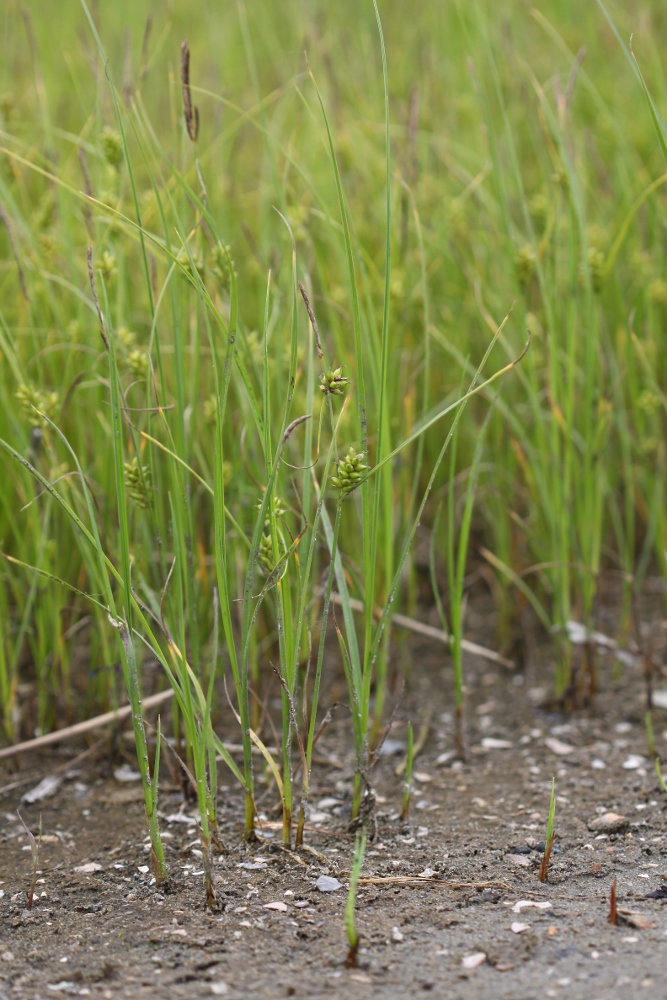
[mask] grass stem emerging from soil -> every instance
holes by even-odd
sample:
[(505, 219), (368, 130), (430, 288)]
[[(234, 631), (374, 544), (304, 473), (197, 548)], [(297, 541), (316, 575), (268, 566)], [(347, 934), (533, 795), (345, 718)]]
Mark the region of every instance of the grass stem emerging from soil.
[(359, 936), (356, 928), (355, 911), (357, 891), (366, 848), (366, 832), (356, 835), (354, 858), (349, 884), (345, 913), (345, 925), (348, 943), (348, 952), (345, 964), (347, 968), (356, 968), (358, 964), (357, 956), (359, 945)]
[(555, 778), (552, 778), (552, 785), (549, 809), (547, 830), (543, 857), (539, 869), (538, 876), (541, 882), (546, 882), (548, 878), (549, 864), (555, 838), (554, 824), (556, 803), (555, 796)]

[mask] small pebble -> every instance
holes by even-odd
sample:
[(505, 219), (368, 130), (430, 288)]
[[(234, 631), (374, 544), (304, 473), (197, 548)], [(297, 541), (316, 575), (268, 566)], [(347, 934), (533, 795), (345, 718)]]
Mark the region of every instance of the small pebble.
[(338, 879), (330, 876), (322, 875), (317, 879), (316, 886), (320, 892), (332, 892), (342, 888), (342, 885)]
[(477, 952), (464, 957), (462, 961), (462, 966), (467, 969), (475, 969), (484, 963), (487, 957), (485, 952)]
[(508, 861), (515, 865), (519, 867), (529, 868), (533, 866), (530, 858), (524, 855), (509, 854), (506, 857)]

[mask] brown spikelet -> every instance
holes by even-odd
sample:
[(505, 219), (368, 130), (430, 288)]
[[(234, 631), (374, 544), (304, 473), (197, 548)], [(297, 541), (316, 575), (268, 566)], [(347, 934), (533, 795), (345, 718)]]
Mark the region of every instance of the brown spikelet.
[(319, 359), (323, 358), (323, 353), (319, 331), (312, 307), (304, 285), (299, 280), (298, 286), (305, 304), (310, 321), (312, 326), (316, 341), (317, 350)]
[(190, 51), (186, 39), (181, 46), (181, 78), (184, 108), (184, 114), (188, 135), (193, 144), (197, 141), (199, 129), (199, 112), (197, 106), (193, 107), (192, 102), (190, 86)]

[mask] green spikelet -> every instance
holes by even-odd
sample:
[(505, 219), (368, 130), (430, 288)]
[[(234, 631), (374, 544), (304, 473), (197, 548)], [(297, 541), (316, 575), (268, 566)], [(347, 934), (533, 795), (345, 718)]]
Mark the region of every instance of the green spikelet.
[(363, 463), (364, 453), (356, 453), (354, 447), (350, 446), (346, 456), (338, 461), (336, 469), (336, 475), (331, 477), (331, 484), (343, 492), (348, 492), (357, 485), (363, 474), (369, 467)]
[[(47, 427), (46, 420), (39, 414), (44, 414), (47, 418), (54, 419), (59, 403), (58, 393), (43, 390), (33, 385), (20, 384), (16, 392), (16, 396), (23, 414), (29, 425), (33, 427)], [(41, 412), (36, 414), (35, 409)]]
[(322, 393), (333, 395), (344, 395), (349, 381), (347, 377), (343, 376), (343, 366), (335, 369), (329, 368), (325, 373), (320, 374), (320, 389)]
[(106, 126), (102, 131), (100, 137), (100, 145), (106, 162), (112, 167), (117, 170), (123, 161), (123, 151), (122, 138), (119, 132)]
[(141, 465), (135, 455), (131, 462), (127, 462), (124, 466), (126, 487), (129, 498), (142, 509), (148, 509), (152, 503), (152, 488), (150, 484), (150, 467)]

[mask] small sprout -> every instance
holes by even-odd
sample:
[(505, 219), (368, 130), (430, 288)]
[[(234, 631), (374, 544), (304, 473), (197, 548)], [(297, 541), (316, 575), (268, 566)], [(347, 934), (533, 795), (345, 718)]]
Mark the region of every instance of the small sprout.
[(135, 455), (131, 461), (124, 464), (125, 476), (125, 483), (128, 495), (133, 502), (143, 509), (149, 509), (152, 503), (152, 488), (150, 482), (151, 474), (149, 466), (140, 465), (140, 463)]
[(652, 722), (652, 716), (650, 711), (646, 711), (645, 716), (645, 726), (647, 739), (648, 751), (650, 757), (656, 758), (657, 754), (654, 733)]
[(31, 852), (32, 864), (32, 873), (30, 886), (27, 895), (27, 906), (28, 910), (32, 909), (37, 878), (37, 871), (39, 860), (39, 853), (41, 845), (42, 831), (42, 821), (40, 815), (39, 833), (39, 837), (37, 841), (34, 836), (28, 828), (17, 809), (17, 814), (21, 823), (23, 826), (28, 838)]
[(552, 785), (546, 838), (543, 858), (539, 869), (538, 876), (541, 882), (546, 882), (548, 879), (548, 871), (550, 858), (553, 847), (555, 836), (554, 830), (555, 808), (555, 778), (552, 778)]
[(362, 835), (357, 834), (355, 845), (355, 851), (353, 865), (350, 878), (345, 914), (345, 923), (349, 949), (345, 964), (347, 968), (357, 968), (357, 955), (359, 944), (359, 936), (356, 929), (355, 918), (355, 908), (357, 889), (366, 847), (366, 833)]
[(148, 377), (149, 367), (149, 354), (138, 349), (134, 349), (129, 352), (127, 360), (127, 365), (130, 372), (134, 379), (139, 380), (144, 380)]
[(617, 895), (616, 890), (617, 883), (615, 878), (611, 886), (610, 901), (609, 922), (614, 926), (618, 925)]
[(100, 145), (105, 159), (108, 164), (116, 170), (120, 167), (124, 157), (122, 138), (119, 132), (109, 127), (104, 127), (100, 136)]
[(405, 776), (401, 819), (406, 820), (409, 812), (414, 750), (412, 722), (408, 722), (407, 741), (407, 751), (405, 771)]
[(656, 773), (658, 780), (662, 788), (667, 795), (667, 782), (661, 771), (660, 759), (657, 756), (655, 760), (655, 765)]
[(330, 368), (325, 372), (320, 375), (320, 389), (323, 394), (338, 395), (344, 395), (350, 380), (342, 374), (343, 370), (343, 366), (333, 369)]
[(534, 274), (536, 265), (536, 258), (535, 253), (531, 245), (527, 244), (518, 251), (515, 258), (515, 263), (519, 284), (525, 289), (530, 283)]
[(332, 485), (344, 493), (353, 489), (358, 483), (362, 477), (363, 473), (369, 467), (363, 463), (363, 453), (356, 453), (354, 447), (350, 445), (347, 455), (342, 459), (338, 461), (336, 469), (336, 475), (330, 478)]
[(16, 392), (16, 397), (25, 418), (30, 426), (36, 428), (47, 427), (47, 422), (45, 418), (54, 419), (59, 403), (59, 398), (57, 393), (43, 390), (33, 385), (20, 384)]

